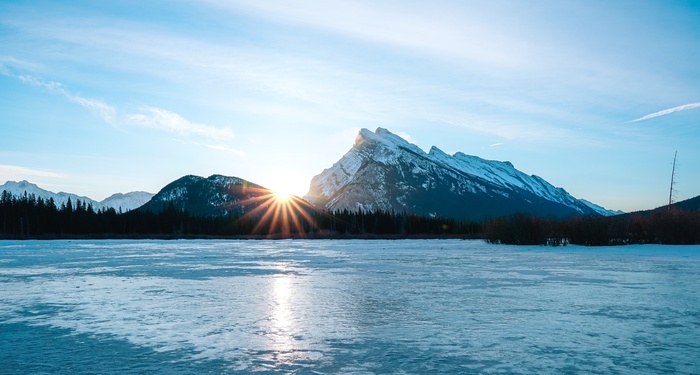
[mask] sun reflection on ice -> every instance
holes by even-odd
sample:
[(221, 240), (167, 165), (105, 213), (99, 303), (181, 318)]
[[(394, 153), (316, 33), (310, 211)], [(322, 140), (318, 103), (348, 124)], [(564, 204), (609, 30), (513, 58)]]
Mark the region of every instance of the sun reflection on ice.
[(313, 296), (309, 292), (305, 277), (291, 271), (297, 270), (295, 265), (283, 262), (279, 262), (273, 266), (276, 274), (266, 277), (266, 290), (262, 297), (267, 308), (260, 331), (264, 339), (264, 346), (258, 353), (258, 358), (261, 362), (259, 369), (267, 371), (271, 368), (290, 372), (295, 372), (301, 368), (309, 366), (310, 362), (319, 360), (324, 356), (323, 350), (319, 349), (313, 339), (315, 327), (309, 325), (310, 321), (316, 323), (310, 312)]
[(293, 328), (293, 316), (291, 306), (292, 282), (291, 277), (284, 275), (279, 275), (274, 277), (272, 283), (272, 303), (271, 320), (274, 330), (281, 333), (289, 333), (291, 328)]
[(300, 330), (298, 318), (295, 311), (294, 300), (295, 289), (294, 276), (282, 274), (272, 277), (270, 283), (268, 306), (269, 308), (267, 321), (269, 326), (266, 327), (267, 345), (266, 355), (268, 360), (272, 362), (277, 366), (284, 365), (292, 365), (299, 357), (302, 344), (300, 340)]

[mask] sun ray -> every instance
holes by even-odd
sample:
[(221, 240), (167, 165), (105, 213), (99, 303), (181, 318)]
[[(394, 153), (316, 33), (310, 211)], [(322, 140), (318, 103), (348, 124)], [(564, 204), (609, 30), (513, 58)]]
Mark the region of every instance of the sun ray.
[(245, 213), (236, 220), (253, 224), (250, 235), (262, 235), (271, 238), (282, 238), (305, 237), (308, 231), (318, 230), (318, 226), (312, 213), (320, 213), (318, 209), (297, 196), (274, 192), (269, 189), (248, 188), (246, 192), (248, 197), (232, 204), (230, 208), (240, 207)]

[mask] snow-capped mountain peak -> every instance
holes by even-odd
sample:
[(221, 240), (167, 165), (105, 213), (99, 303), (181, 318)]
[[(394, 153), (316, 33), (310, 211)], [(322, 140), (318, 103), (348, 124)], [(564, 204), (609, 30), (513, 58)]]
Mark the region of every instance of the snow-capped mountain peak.
[(365, 141), (369, 140), (379, 142), (391, 148), (399, 148), (411, 151), (417, 153), (424, 154), (424, 151), (417, 146), (409, 142), (397, 135), (383, 128), (379, 127), (373, 132), (367, 129), (361, 129), (356, 138), (354, 147), (361, 145)]
[(561, 188), (557, 188), (536, 175), (528, 175), (518, 170), (508, 161), (487, 160), (460, 152), (450, 155), (433, 146), (428, 153), (411, 143), (383, 128), (378, 128), (374, 133), (364, 128), (358, 133), (353, 146), (339, 161), (312, 179), (310, 191), (304, 198), (311, 203), (329, 210), (388, 210), (413, 212), (419, 214), (479, 218), (522, 212), (558, 216), (602, 214), (606, 209), (598, 209), (575, 198)]
[(6, 191), (14, 196), (33, 195), (36, 197), (40, 197), (46, 200), (53, 198), (55, 204), (59, 207), (67, 203), (69, 198), (74, 204), (78, 199), (88, 204), (95, 206), (98, 202), (85, 196), (77, 196), (79, 195), (63, 192), (55, 193), (41, 188), (35, 184), (25, 180), (17, 182), (13, 181), (8, 181), (4, 184), (0, 186), (0, 191)]

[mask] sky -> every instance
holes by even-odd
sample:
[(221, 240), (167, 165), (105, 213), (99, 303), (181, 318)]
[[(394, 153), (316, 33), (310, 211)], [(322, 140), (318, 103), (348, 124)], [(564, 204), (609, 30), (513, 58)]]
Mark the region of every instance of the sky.
[(634, 0), (531, 1), (289, 0), (60, 1), (4, 0), (0, 2), (0, 182), (26, 180), (52, 191), (65, 191), (101, 200), (116, 192), (156, 191), (188, 173), (205, 177), (215, 174), (239, 177), (272, 189), (305, 195), (312, 177), (327, 169), (350, 149), (360, 128), (385, 128), (426, 150), (434, 145), (448, 153), (461, 152), (491, 160), (509, 161), (526, 174), (535, 174), (576, 196), (611, 209), (629, 211), (658, 207), (668, 202), (674, 152), (678, 153), (674, 202), (700, 194), (700, 1)]

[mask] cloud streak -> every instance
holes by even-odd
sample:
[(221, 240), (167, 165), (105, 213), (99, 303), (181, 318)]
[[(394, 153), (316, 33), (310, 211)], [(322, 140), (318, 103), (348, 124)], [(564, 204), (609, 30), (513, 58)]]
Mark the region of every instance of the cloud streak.
[(204, 146), (210, 149), (229, 152), (242, 157), (247, 156), (247, 154), (245, 151), (239, 150), (224, 146), (218, 145), (205, 144)]
[[(189, 121), (178, 114), (164, 109), (145, 105), (140, 112), (126, 116), (126, 124), (156, 129), (185, 136), (191, 135), (218, 140), (228, 140), (234, 138), (234, 133), (230, 129), (217, 127)], [(99, 100), (88, 98), (74, 94), (66, 90), (61, 82), (48, 81), (31, 74), (22, 74), (14, 73), (9, 64), (2, 64), (6, 60), (12, 63), (19, 60), (7, 58), (0, 58), (0, 74), (15, 78), (27, 84), (44, 89), (50, 92), (56, 93), (96, 114), (106, 122), (116, 128), (122, 120), (118, 120), (116, 108)], [(222, 146), (215, 146), (205, 145), (209, 148), (226, 151), (245, 156), (244, 152)]]
[(143, 127), (156, 129), (184, 136), (194, 135), (212, 139), (232, 139), (235, 135), (230, 129), (211, 126), (209, 125), (192, 122), (184, 118), (178, 114), (161, 108), (146, 106), (141, 109), (141, 113), (134, 114), (127, 116), (127, 123)]
[[(232, 108), (247, 113), (260, 105), (252, 98), (266, 96), (264, 107), (293, 101), (294, 112), (290, 117), (304, 124), (335, 122), (370, 124), (376, 122), (388, 126), (386, 119), (398, 123), (419, 118), (430, 118), (436, 113), (451, 113), (452, 117), (463, 117), (462, 111), (444, 104), (459, 102), (461, 108), (466, 104), (481, 102), (495, 95), (483, 93), (464, 99), (462, 89), (448, 89), (402, 73), (373, 72), (371, 62), (358, 71), (347, 65), (355, 63), (353, 59), (342, 56), (332, 59), (304, 52), (304, 46), (294, 46), (292, 54), (283, 49), (278, 50), (247, 45), (232, 47), (211, 41), (205, 41), (149, 30), (147, 39), (142, 29), (126, 30), (87, 23), (93, 32), (84, 34), (81, 21), (77, 20), (69, 25), (21, 23), (21, 27), (43, 36), (48, 35), (63, 42), (81, 46), (86, 50), (84, 60), (95, 60), (95, 51), (131, 58), (114, 60), (110, 59), (107, 64), (148, 74), (162, 76), (178, 82), (188, 82), (189, 77), (198, 77), (197, 82), (215, 80), (225, 85), (218, 97), (235, 96)], [(409, 11), (398, 14), (380, 11), (370, 4), (339, 2), (348, 12), (338, 12), (325, 6), (318, 9), (302, 2), (292, 6), (283, 2), (259, 4), (245, 0), (242, 4), (216, 3), (236, 13), (242, 9), (274, 19), (285, 18), (291, 11), (293, 22), (377, 42), (420, 50), (427, 48), (429, 54), (439, 43), (441, 51), (446, 49), (464, 53), (463, 34), (453, 19), (451, 36), (433, 35), (415, 46), (406, 35), (416, 32), (416, 22), (425, 23), (419, 30), (441, 30), (434, 20), (443, 18), (433, 15), (431, 23)], [(186, 133), (164, 123), (183, 123), (179, 120), (157, 120), (155, 113), (142, 113), (129, 116), (127, 123), (163, 129), (181, 135)], [(520, 112), (544, 112), (548, 116), (562, 116), (540, 105), (514, 100), (486, 103), (494, 107)], [(314, 12), (335, 17), (339, 14), (352, 14), (356, 20), (373, 20), (370, 28), (358, 28), (355, 22), (321, 22)], [(480, 132), (498, 134), (486, 116), (481, 116), (478, 127)], [(251, 114), (257, 117), (267, 117), (266, 123), (278, 122), (283, 115), (266, 111)], [(390, 14), (391, 28), (381, 23), (383, 14)], [(480, 59), (486, 56), (485, 48), (475, 48)], [(483, 110), (471, 111), (471, 116), (478, 116)], [(519, 60), (509, 57), (495, 60), (514, 61)], [(490, 66), (494, 59), (487, 58), (484, 64)], [(396, 113), (404, 114), (405, 119), (397, 119)], [(467, 38), (474, 43), (479, 38)], [(93, 110), (99, 112), (98, 102)], [(438, 14), (450, 13), (443, 9)], [(544, 130), (537, 134), (550, 134)]]
[(695, 103), (691, 103), (679, 106), (664, 110), (649, 114), (631, 121), (629, 122), (636, 122), (645, 120), (670, 114), (677, 112), (698, 108), (700, 108), (700, 101)]
[(208, 0), (207, 2), (234, 12), (246, 11), (267, 18), (332, 32), (371, 42), (407, 49), (433, 55), (490, 65), (507, 66), (511, 67), (529, 59), (531, 52), (516, 38), (507, 35), (498, 28), (481, 21), (478, 15), (461, 12), (448, 2), (436, 2), (427, 8), (404, 2), (338, 1), (264, 1), (238, 0), (232, 1)]
[(73, 94), (64, 89), (62, 84), (60, 82), (50, 81), (47, 82), (35, 76), (26, 74), (14, 76), (21, 81), (34, 86), (46, 89), (47, 90), (62, 95), (70, 101), (83, 107), (89, 110), (97, 115), (110, 125), (116, 126), (116, 112), (115, 108), (99, 100), (87, 98)]
[(58, 173), (53, 172), (34, 169), (18, 166), (12, 165), (8, 165), (0, 164), (0, 181), (5, 180), (9, 181), (14, 180), (23, 180), (29, 178), (45, 177), (46, 178), (62, 178), (66, 176)]
[(209, 144), (192, 141), (175, 138), (169, 138), (169, 140), (180, 143), (184, 144), (188, 144), (200, 147), (205, 147), (212, 150), (228, 152), (232, 153), (239, 156), (244, 157), (248, 154), (244, 151), (225, 146), (217, 144)]

